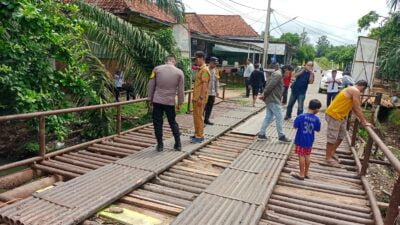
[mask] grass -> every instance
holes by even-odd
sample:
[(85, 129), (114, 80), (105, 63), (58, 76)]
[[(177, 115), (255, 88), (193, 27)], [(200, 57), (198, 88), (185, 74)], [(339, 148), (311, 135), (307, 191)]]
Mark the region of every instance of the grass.
[(226, 85), (226, 89), (233, 90), (239, 90), (243, 89), (244, 91), (245, 87), (244, 84), (234, 83), (229, 83)]

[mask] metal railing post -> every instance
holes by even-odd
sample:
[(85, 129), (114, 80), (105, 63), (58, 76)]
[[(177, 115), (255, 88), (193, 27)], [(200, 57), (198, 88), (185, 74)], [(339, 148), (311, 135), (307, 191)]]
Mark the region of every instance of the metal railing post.
[(117, 110), (116, 126), (116, 132), (119, 136), (121, 132), (121, 105), (117, 105), (119, 106), (116, 106)]
[(40, 116), (39, 119), (39, 156), (43, 158), (44, 159), (46, 153), (46, 149), (45, 132), (45, 116)]
[(394, 187), (391, 196), (391, 197), (388, 210), (384, 221), (385, 225), (391, 225), (395, 224), (396, 217), (399, 216), (400, 196), (400, 174)]
[(360, 173), (361, 176), (365, 176), (366, 173), (369, 166), (369, 161), (372, 149), (373, 143), (374, 142), (372, 137), (370, 136), (369, 135), (367, 145), (365, 147), (364, 154), (364, 158), (362, 163), (362, 167)]
[(354, 147), (356, 142), (357, 135), (359, 128), (360, 123), (358, 119), (356, 119), (353, 126), (353, 130), (351, 142), (351, 146)]

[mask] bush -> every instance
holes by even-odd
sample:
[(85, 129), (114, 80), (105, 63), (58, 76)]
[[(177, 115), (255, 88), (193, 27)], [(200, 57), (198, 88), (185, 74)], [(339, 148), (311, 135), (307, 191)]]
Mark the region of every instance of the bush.
[(389, 123), (400, 127), (400, 109), (396, 109), (392, 110), (389, 114), (389, 118), (388, 119)]

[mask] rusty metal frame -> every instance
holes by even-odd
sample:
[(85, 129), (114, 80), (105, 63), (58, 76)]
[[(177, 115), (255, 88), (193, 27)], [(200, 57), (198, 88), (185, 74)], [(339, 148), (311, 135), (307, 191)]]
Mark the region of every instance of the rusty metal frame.
[[(399, 213), (398, 209), (400, 205), (400, 161), (396, 157), (385, 144), (375, 131), (374, 129), (368, 126), (363, 126), (368, 134), (368, 140), (364, 150), (364, 155), (362, 163), (358, 158), (357, 154), (354, 147), (356, 140), (358, 136), (358, 130), (361, 123), (359, 121), (357, 117), (353, 125), (353, 130), (350, 138), (349, 134), (348, 139), (351, 144), (350, 147), (354, 154), (361, 178), (371, 203), (372, 208), (374, 213), (375, 221), (378, 224), (393, 225)], [(379, 211), (378, 204), (365, 176), (368, 171), (369, 163), (374, 162), (370, 160), (371, 151), (374, 145), (380, 150), (381, 150), (385, 157), (387, 158), (390, 165), (398, 174), (398, 178), (393, 188), (392, 193), (390, 200), (387, 214), (383, 222)]]

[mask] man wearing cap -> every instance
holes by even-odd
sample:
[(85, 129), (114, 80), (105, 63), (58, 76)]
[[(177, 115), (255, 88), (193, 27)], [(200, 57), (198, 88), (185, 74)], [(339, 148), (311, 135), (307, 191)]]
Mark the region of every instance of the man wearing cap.
[(193, 113), (193, 118), (194, 122), (195, 134), (190, 141), (193, 143), (202, 143), (204, 140), (204, 109), (208, 99), (209, 83), (210, 77), (210, 73), (209, 69), (205, 63), (205, 55), (203, 51), (199, 51), (195, 53), (195, 62), (198, 67), (198, 71), (195, 78), (195, 82), (193, 90), (193, 107), (194, 105)]
[(331, 77), (327, 77), (327, 79), (326, 83), (328, 84), (327, 89), (327, 107), (329, 107), (329, 106), (339, 91), (339, 85), (341, 84), (341, 80), (337, 78), (337, 71), (335, 68), (333, 71), (332, 69), (332, 73)]
[(209, 64), (209, 70), (211, 75), (210, 77), (209, 86), (208, 99), (207, 103), (205, 107), (205, 112), (204, 123), (208, 125), (213, 125), (213, 123), (209, 120), (215, 100), (215, 99), (219, 94), (219, 71), (217, 68), (218, 62), (218, 58), (214, 57), (211, 57)]

